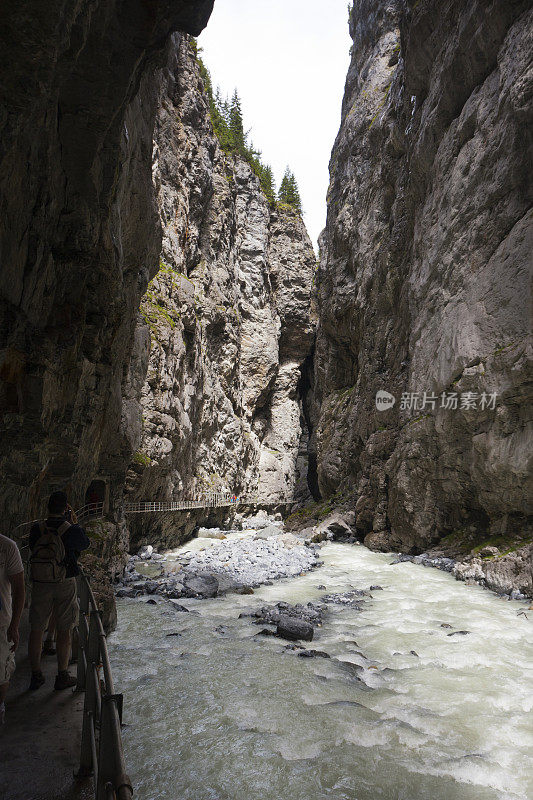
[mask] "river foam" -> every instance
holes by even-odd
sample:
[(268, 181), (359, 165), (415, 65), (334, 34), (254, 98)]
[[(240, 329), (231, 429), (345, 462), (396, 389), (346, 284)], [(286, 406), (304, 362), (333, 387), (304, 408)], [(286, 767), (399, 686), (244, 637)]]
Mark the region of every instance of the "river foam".
[[(479, 587), (456, 582), (450, 575), (409, 563), (390, 566), (391, 557), (359, 547), (328, 542), (320, 552), (325, 565), (312, 573), (257, 589), (255, 594), (184, 603), (199, 614), (176, 613), (168, 603), (150, 606), (143, 600), (119, 600), (119, 625), (109, 642), (117, 684), (125, 694), (124, 750), (139, 800), (254, 800), (259, 794), (272, 800), (376, 800), (528, 800), (533, 794), (530, 770), (533, 742), (529, 715), (533, 706), (533, 646), (531, 640), (533, 613), (517, 616), (522, 604), (503, 600)], [(332, 658), (299, 658), (276, 638), (255, 636), (257, 629), (248, 618), (238, 619), (239, 613), (275, 601), (301, 602), (379, 584), (361, 610), (331, 604), (311, 646), (327, 652)]]

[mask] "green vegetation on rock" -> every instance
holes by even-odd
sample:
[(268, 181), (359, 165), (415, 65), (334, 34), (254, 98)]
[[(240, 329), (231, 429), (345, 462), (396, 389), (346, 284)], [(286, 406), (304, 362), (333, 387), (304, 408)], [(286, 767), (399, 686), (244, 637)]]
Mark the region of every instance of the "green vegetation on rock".
[(214, 131), (223, 150), (230, 155), (238, 155), (248, 163), (258, 178), (262, 189), (269, 202), (274, 203), (276, 199), (275, 184), (271, 167), (262, 161), (261, 154), (248, 139), (249, 132), (244, 129), (243, 117), (240, 98), (236, 88), (231, 99), (223, 98), (219, 88), (214, 92), (211, 76), (209, 71), (200, 57), (198, 48), (194, 45), (193, 49), (196, 55), (200, 73), (203, 81), (209, 105), (210, 115)]
[(132, 460), (133, 462), (142, 466), (150, 466), (151, 460), (148, 455), (141, 451), (138, 451), (133, 455)]
[(280, 187), (278, 194), (278, 202), (282, 205), (287, 205), (292, 207), (300, 214), (302, 214), (302, 208), (300, 195), (296, 179), (289, 167), (287, 165)]

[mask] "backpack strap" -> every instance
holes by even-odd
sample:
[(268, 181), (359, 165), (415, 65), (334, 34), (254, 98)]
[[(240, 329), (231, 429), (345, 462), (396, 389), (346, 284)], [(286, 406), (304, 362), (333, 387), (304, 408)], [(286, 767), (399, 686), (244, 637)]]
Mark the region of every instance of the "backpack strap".
[(59, 536), (63, 536), (63, 534), (72, 526), (69, 522), (65, 520), (57, 529), (57, 533)]

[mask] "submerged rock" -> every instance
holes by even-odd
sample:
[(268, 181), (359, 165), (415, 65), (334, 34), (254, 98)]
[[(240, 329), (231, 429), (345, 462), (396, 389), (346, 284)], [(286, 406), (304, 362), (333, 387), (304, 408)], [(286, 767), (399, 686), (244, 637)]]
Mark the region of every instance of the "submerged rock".
[(314, 629), (312, 625), (306, 621), (285, 615), (280, 615), (277, 625), (276, 633), (279, 637), (295, 641), (299, 640), (310, 641), (313, 639)]
[(313, 649), (304, 649), (298, 652), (298, 656), (304, 658), (312, 658), (317, 657), (326, 658), (328, 659), (332, 657), (324, 651)]

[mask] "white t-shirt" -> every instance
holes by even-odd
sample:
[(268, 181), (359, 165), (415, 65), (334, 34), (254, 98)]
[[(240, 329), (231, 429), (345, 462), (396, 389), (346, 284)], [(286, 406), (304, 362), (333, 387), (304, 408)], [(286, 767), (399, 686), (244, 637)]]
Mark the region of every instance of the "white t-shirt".
[(0, 628), (4, 627), (7, 628), (11, 621), (12, 608), (11, 585), (9, 577), (23, 571), (23, 566), (21, 556), (18, 548), (15, 542), (7, 537), (0, 534)]

